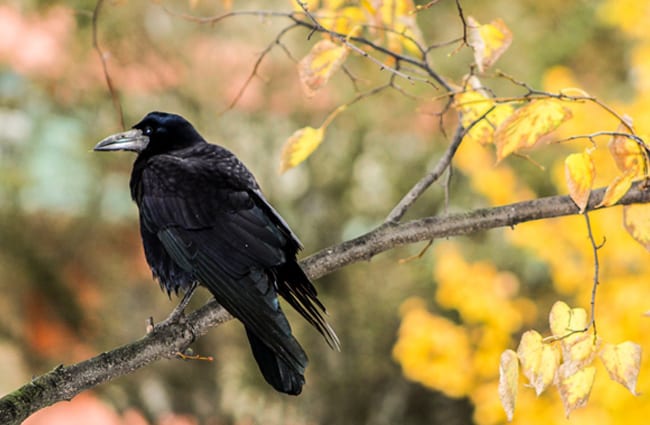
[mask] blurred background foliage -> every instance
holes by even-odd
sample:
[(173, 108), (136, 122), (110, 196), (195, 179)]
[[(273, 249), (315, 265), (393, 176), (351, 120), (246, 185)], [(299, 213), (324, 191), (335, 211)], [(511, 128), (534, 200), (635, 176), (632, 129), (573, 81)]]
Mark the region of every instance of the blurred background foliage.
[[(557, 298), (588, 308), (593, 268), (583, 217), (574, 216), (438, 242), (419, 260), (399, 265), (398, 260), (417, 253), (422, 246), (404, 247), (346, 268), (316, 281), (344, 349), (335, 354), (294, 314), (291, 322), (311, 358), (304, 393), (296, 399), (279, 395), (262, 382), (238, 323), (227, 323), (196, 343), (195, 352), (216, 357), (214, 363), (165, 361), (36, 414), (28, 423), (219, 424), (497, 424), (505, 421), (496, 392), (499, 353), (515, 346), (521, 332), (529, 328), (546, 329), (546, 314)], [(129, 200), (128, 179), (133, 157), (128, 154), (104, 156), (90, 151), (97, 141), (120, 128), (92, 41), (92, 1), (5, 0), (0, 6), (0, 291), (0, 394), (8, 392), (58, 364), (79, 361), (144, 335), (146, 317), (162, 320), (175, 305), (154, 284), (141, 252), (135, 207)], [(97, 32), (129, 126), (151, 110), (173, 111), (186, 116), (210, 140), (234, 150), (255, 173), (267, 196), (302, 238), (307, 254), (370, 230), (437, 159), (446, 145), (434, 108), (390, 90), (352, 106), (329, 127), (326, 141), (306, 163), (278, 176), (280, 146), (296, 128), (319, 124), (332, 109), (355, 96), (350, 79), (340, 72), (313, 100), (302, 95), (293, 58), (303, 58), (313, 43), (301, 29), (284, 39), (286, 50), (274, 48), (236, 106), (226, 110), (251, 71), (258, 56), (288, 22), (281, 18), (242, 15), (208, 26), (185, 20), (170, 11), (208, 17), (223, 12), (230, 2), (195, 0), (143, 2), (115, 0), (104, 3)], [(650, 5), (642, 0), (480, 2), (462, 1), (465, 12), (484, 23), (501, 17), (514, 33), (514, 42), (497, 66), (533, 86), (551, 90), (578, 86), (633, 118), (640, 134), (650, 134), (650, 31)], [(495, 166), (492, 150), (466, 142), (454, 161), (448, 212), (566, 192), (562, 161), (567, 152), (583, 150), (587, 142), (546, 147), (532, 153), (545, 170), (517, 157)], [(647, 317), (650, 273), (648, 253), (623, 232), (619, 210), (614, 209), (593, 214), (595, 237), (608, 239), (602, 251), (598, 317), (599, 334), (612, 343), (630, 339), (650, 348)], [(572, 414), (573, 424), (644, 423), (650, 415), (647, 396), (632, 396), (600, 372), (588, 407)], [(435, 44), (463, 34), (454, 1), (443, 0), (416, 16), (425, 39)], [(559, 421), (563, 414), (556, 392), (536, 400), (526, 388), (521, 389), (514, 423), (540, 424)], [(615, 122), (589, 105), (572, 105), (574, 118), (563, 126), (561, 136), (615, 129)], [(434, 68), (457, 83), (467, 71), (472, 53), (449, 46), (434, 50)], [(444, 190), (436, 185), (408, 212), (411, 218), (445, 213)], [(356, 57), (352, 70), (366, 89), (386, 78), (373, 64)], [(232, 2), (232, 9), (291, 11), (293, 6), (287, 1)], [(512, 95), (513, 86), (501, 79), (484, 79), (500, 96)], [(435, 97), (435, 90), (401, 82), (413, 94)], [(645, 359), (638, 392), (646, 394), (650, 366)], [(597, 169), (615, 171), (604, 147)], [(600, 186), (612, 180), (604, 171)]]

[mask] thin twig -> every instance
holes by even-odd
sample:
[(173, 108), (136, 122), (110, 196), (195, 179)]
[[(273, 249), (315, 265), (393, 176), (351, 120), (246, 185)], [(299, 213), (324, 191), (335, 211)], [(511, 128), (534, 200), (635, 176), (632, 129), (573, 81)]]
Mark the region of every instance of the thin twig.
[(205, 17), (196, 16), (183, 13), (176, 12), (161, 4), (162, 9), (171, 16), (177, 17), (192, 22), (203, 25), (213, 25), (227, 18), (238, 16), (250, 16), (273, 17), (283, 17), (287, 18), (291, 16), (291, 12), (281, 12), (266, 10), (243, 10), (227, 12), (220, 15)]
[(120, 126), (122, 130), (126, 129), (123, 113), (118, 93), (114, 87), (109, 73), (105, 55), (99, 45), (98, 36), (98, 21), (101, 8), (103, 4), (103, 0), (97, 0), (92, 16), (92, 44), (98, 55), (101, 63), (106, 83), (107, 84), (114, 108), (118, 116)]
[(625, 132), (615, 131), (600, 131), (589, 134), (571, 136), (566, 138), (560, 139), (553, 141), (553, 143), (559, 143), (581, 139), (585, 138), (590, 139), (593, 144), (593, 139), (599, 137), (603, 136), (620, 137), (624, 137), (628, 138), (632, 140), (641, 146), (647, 149), (647, 147), (644, 142), (642, 138), (634, 134), (629, 133)]
[(462, 40), (464, 45), (469, 45), (468, 40), (468, 33), (467, 29), (468, 27), (464, 14), (460, 1), (461, 0), (456, 0), (456, 6), (458, 13), (460, 19), (463, 27), (463, 33)]
[[(356, 42), (370, 47), (374, 50), (393, 58), (397, 62), (401, 61), (412, 64), (424, 70), (449, 92), (454, 90), (443, 78), (430, 68), (426, 62), (404, 55), (395, 52), (382, 46), (378, 45), (363, 37), (345, 35), (328, 29), (324, 27), (320, 24), (315, 16), (308, 11), (305, 3), (298, 1), (305, 15), (309, 18), (310, 22), (305, 21), (293, 15), (291, 18), (295, 23), (306, 27), (313, 32), (323, 32), (334, 38), (355, 52), (377, 64), (383, 70), (385, 69), (411, 82), (417, 81), (432, 85), (435, 89), (435, 85), (427, 79), (422, 78), (406, 74), (386, 64), (375, 58), (351, 42)], [(415, 43), (421, 52), (425, 51), (416, 41)]]
[(464, 137), (474, 126), (485, 118), (495, 107), (493, 106), (469, 125), (465, 128), (462, 124), (460, 118), (454, 135), (450, 144), (432, 171), (419, 180), (400, 201), (393, 209), (387, 217), (385, 222), (395, 223), (399, 221), (410, 207), (426, 190), (429, 186), (440, 178), (440, 177), (449, 166), (458, 148)]
[(258, 74), (259, 68), (263, 60), (266, 56), (277, 44), (284, 48), (286, 47), (280, 42), (283, 36), (292, 29), (296, 28), (298, 26), (294, 24), (283, 29), (276, 37), (259, 55), (254, 65), (252, 70), (243, 84), (240, 88), (237, 94), (226, 108), (218, 114), (221, 115), (233, 109), (239, 101), (252, 81)]
[(595, 317), (596, 299), (597, 290), (599, 283), (599, 261), (598, 250), (604, 246), (606, 241), (605, 237), (600, 244), (596, 244), (588, 212), (585, 211), (584, 215), (588, 233), (588, 235), (592, 248), (594, 260), (594, 272), (591, 299), (591, 316), (589, 325), (587, 329), (592, 325), (594, 332), (594, 343), (597, 336), (596, 321)]

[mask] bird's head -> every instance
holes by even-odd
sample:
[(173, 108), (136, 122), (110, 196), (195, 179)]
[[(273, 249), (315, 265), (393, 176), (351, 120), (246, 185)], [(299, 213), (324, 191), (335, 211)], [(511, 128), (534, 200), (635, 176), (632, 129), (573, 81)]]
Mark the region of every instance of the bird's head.
[(167, 152), (188, 147), (196, 143), (206, 142), (189, 122), (180, 115), (162, 112), (150, 112), (138, 123), (133, 126), (131, 130), (111, 135), (101, 141), (94, 147), (94, 151), (113, 151), (118, 150), (131, 151), (139, 153), (146, 151), (153, 154)]

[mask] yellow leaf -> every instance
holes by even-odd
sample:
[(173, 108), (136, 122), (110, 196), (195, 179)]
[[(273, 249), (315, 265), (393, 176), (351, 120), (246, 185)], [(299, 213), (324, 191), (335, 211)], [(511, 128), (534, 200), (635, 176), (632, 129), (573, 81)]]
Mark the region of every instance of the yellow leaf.
[(508, 420), (512, 420), (517, 396), (518, 370), (518, 365), (517, 354), (512, 350), (507, 350), (502, 353), (500, 360), (498, 393), (501, 403), (506, 413)]
[(565, 303), (561, 301), (557, 301), (552, 307), (549, 317), (549, 322), (552, 333), (556, 337), (566, 339), (567, 334), (577, 331), (585, 329), (588, 323), (586, 310), (579, 308), (572, 309)]
[(576, 409), (584, 406), (587, 402), (593, 385), (595, 374), (595, 367), (591, 366), (575, 371), (569, 370), (564, 367), (566, 365), (561, 365), (558, 371), (558, 388), (564, 407), (567, 419), (571, 412)]
[(522, 336), (519, 346), (517, 350), (517, 354), (522, 366), (522, 371), (529, 381), (530, 385), (534, 388), (538, 396), (552, 383), (560, 361), (560, 353), (553, 345), (544, 343), (541, 335), (533, 330), (525, 332)]
[(330, 40), (324, 39), (315, 44), (308, 55), (301, 60), (298, 65), (299, 76), (301, 84), (306, 95), (310, 97), (314, 96), (329, 80), (334, 73), (338, 70), (345, 60), (348, 54), (348, 50), (346, 46), (342, 45), (338, 45)]
[(571, 117), (571, 111), (562, 105), (560, 101), (553, 99), (539, 99), (531, 102), (527, 105), (520, 108), (501, 124), (495, 133), (495, 142), (497, 149), (497, 160), (499, 161), (520, 149), (533, 147), (544, 136), (555, 130), (565, 121)]
[(282, 150), (281, 156), (280, 173), (284, 172), (305, 160), (319, 145), (322, 141), (324, 136), (324, 127), (314, 128), (308, 126), (296, 131), (286, 142)]
[(615, 204), (627, 193), (636, 177), (637, 172), (634, 168), (621, 175), (617, 176), (607, 188), (602, 200), (596, 207), (607, 207)]
[(644, 204), (634, 204), (625, 206), (623, 210), (624, 225), (628, 233), (638, 242), (650, 251), (650, 205)]
[[(513, 113), (513, 109), (512, 105), (507, 103), (495, 104), (494, 100), (487, 97), (478, 91), (472, 90), (456, 94), (454, 105), (462, 114), (462, 125), (466, 128), (474, 124), (465, 137), (482, 144), (487, 144), (492, 143), (494, 135), (495, 129)], [(473, 123), (483, 115), (494, 106), (494, 109), (487, 114), (482, 121), (475, 124)]]
[(583, 308), (571, 308), (563, 302), (557, 301), (552, 308), (549, 317), (549, 321), (552, 333), (555, 337), (560, 339), (562, 349), (564, 374), (569, 374), (574, 373), (588, 365), (591, 364), (597, 352), (599, 341), (594, 338), (593, 330), (588, 330), (589, 320), (587, 313)]
[(612, 344), (605, 344), (600, 353), (600, 357), (609, 374), (610, 378), (626, 387), (632, 394), (637, 395), (636, 389), (636, 385), (640, 367), (642, 349), (639, 345), (628, 341), (616, 345)]
[[(608, 145), (611, 154), (614, 159), (617, 166), (622, 173), (627, 173), (634, 168), (637, 174), (641, 174), (642, 170), (644, 169), (643, 164), (645, 160), (641, 148), (637, 142), (631, 138), (619, 135), (617, 135), (612, 137)], [(617, 129), (617, 133), (628, 133), (628, 127), (620, 124)]]
[(595, 175), (595, 168), (590, 149), (584, 152), (571, 154), (565, 159), (565, 174), (570, 196), (579, 208), (581, 213), (584, 212), (588, 202)]
[(512, 42), (512, 33), (501, 19), (496, 19), (489, 24), (481, 25), (472, 16), (467, 17), (468, 39), (469, 46), (473, 49), (475, 62), (480, 72), (488, 68), (505, 52)]

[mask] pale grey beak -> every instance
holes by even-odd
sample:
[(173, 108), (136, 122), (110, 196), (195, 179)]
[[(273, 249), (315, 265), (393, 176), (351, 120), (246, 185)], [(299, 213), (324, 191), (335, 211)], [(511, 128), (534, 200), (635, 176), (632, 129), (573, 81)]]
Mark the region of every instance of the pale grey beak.
[(145, 149), (149, 142), (149, 137), (143, 134), (141, 130), (137, 129), (133, 129), (128, 131), (119, 133), (109, 136), (101, 141), (94, 147), (93, 151), (110, 151), (121, 150), (137, 152), (139, 153)]

